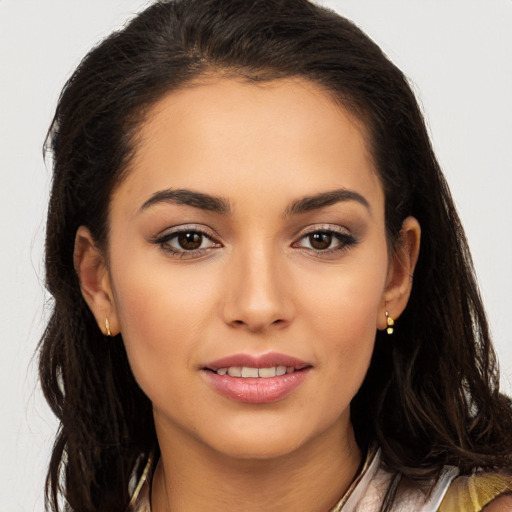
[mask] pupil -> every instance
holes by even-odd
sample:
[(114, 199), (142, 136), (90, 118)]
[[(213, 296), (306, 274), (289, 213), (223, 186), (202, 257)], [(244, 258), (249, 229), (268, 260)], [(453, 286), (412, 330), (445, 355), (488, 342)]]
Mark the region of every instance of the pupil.
[(201, 245), (202, 241), (202, 237), (199, 233), (189, 232), (179, 234), (178, 238), (178, 242), (181, 248), (189, 250), (193, 250), (198, 249)]
[(318, 250), (324, 250), (328, 248), (331, 244), (332, 239), (332, 235), (325, 233), (315, 233), (309, 236), (310, 242), (312, 247)]

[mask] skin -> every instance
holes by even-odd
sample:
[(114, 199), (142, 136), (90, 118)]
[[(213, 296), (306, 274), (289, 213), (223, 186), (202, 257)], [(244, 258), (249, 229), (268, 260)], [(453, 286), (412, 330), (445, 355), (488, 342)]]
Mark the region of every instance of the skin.
[[(107, 316), (112, 334), (121, 332), (135, 378), (152, 402), (161, 456), (153, 482), (152, 507), (155, 512), (229, 509), (235, 502), (240, 510), (303, 510), (325, 512), (337, 502), (356, 474), (362, 455), (355, 442), (348, 406), (363, 381), (372, 354), (376, 329), (386, 328), (386, 311), (396, 320), (407, 304), (419, 249), (420, 227), (414, 218), (404, 220), (400, 249), (390, 255), (385, 234), (383, 189), (366, 146), (364, 127), (318, 87), (305, 81), (283, 80), (257, 85), (219, 77), (170, 94), (155, 105), (141, 129), (137, 150), (128, 176), (112, 194), (108, 255), (101, 253), (85, 226), (77, 230), (75, 263), (84, 296), (104, 333)], [(267, 404), (246, 404), (219, 395), (209, 384), (202, 370), (208, 362), (237, 353), (260, 355), (273, 351), (296, 357), (312, 365), (303, 383), (283, 399)], [(230, 206), (230, 214), (153, 198), (156, 192), (185, 189), (221, 198)], [(329, 205), (297, 213), (289, 206), (306, 197), (341, 189), (353, 192), (365, 200), (346, 198)], [(199, 250), (185, 251), (171, 235), (180, 226), (205, 232)], [(313, 245), (312, 232), (328, 243), (326, 249)]]
[(512, 494), (508, 494), (499, 497), (494, 500), (487, 506), (484, 509), (485, 512), (508, 512), (512, 511)]

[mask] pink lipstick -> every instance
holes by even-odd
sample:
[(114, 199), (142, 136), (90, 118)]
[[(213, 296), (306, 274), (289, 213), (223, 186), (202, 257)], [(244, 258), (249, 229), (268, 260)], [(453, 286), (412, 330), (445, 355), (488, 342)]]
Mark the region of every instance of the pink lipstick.
[(207, 364), (203, 369), (203, 374), (210, 385), (221, 395), (232, 400), (248, 403), (271, 403), (284, 398), (296, 389), (306, 378), (312, 365), (296, 358), (282, 354), (273, 352), (255, 356), (244, 354), (237, 354), (223, 358)]

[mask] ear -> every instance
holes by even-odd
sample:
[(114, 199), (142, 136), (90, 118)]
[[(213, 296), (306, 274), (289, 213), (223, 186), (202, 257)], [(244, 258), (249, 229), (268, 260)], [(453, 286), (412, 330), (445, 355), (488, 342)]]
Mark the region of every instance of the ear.
[(396, 249), (391, 256), (387, 275), (386, 286), (378, 319), (378, 329), (384, 329), (387, 327), (386, 320), (386, 311), (392, 319), (396, 319), (401, 315), (405, 308), (409, 299), (413, 283), (413, 276), (419, 253), (420, 246), (421, 230), (419, 223), (414, 217), (409, 217), (404, 220), (400, 233), (400, 237), (396, 245)]
[(74, 267), (79, 279), (82, 294), (104, 335), (108, 335), (108, 329), (112, 335), (117, 335), (120, 331), (118, 317), (116, 311), (106, 260), (102, 252), (97, 246), (91, 233), (85, 226), (80, 226), (76, 233), (74, 249)]

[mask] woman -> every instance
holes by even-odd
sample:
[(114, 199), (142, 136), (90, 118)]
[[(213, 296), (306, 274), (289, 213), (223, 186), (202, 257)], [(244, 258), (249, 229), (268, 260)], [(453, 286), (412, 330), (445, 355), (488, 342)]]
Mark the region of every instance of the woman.
[(419, 109), (405, 78), (372, 41), (348, 21), (303, 0), (192, 0), (157, 3), (88, 54), (64, 89), (49, 135), (54, 161), (54, 180), (47, 227), (47, 281), (56, 307), (41, 345), (41, 377), (46, 395), (61, 423), (48, 475), (49, 503), (56, 510), (61, 493), (72, 511), (241, 509), (258, 510), (512, 510), (509, 493), (512, 446), (512, 410), (498, 390), (492, 347), (462, 228), (432, 150)]

